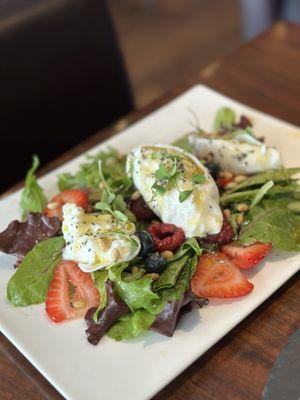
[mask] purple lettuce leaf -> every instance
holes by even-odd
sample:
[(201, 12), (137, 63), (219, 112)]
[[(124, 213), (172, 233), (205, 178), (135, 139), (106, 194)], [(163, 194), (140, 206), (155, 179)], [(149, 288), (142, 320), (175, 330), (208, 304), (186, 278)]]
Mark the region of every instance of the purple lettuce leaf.
[(113, 284), (110, 280), (105, 283), (107, 295), (107, 306), (100, 312), (99, 317), (96, 323), (93, 318), (95, 312), (98, 308), (92, 308), (88, 310), (85, 319), (88, 328), (86, 331), (87, 336), (87, 340), (93, 345), (97, 345), (101, 339), (112, 325), (118, 320), (121, 316), (130, 312), (130, 310), (126, 304), (120, 299), (115, 296)]
[(55, 217), (48, 217), (40, 213), (29, 212), (27, 215), (27, 219), (24, 223), (17, 220), (12, 221), (4, 231), (0, 233), (0, 251), (9, 254), (15, 255), (18, 258), (17, 263), (18, 265), (25, 255), (38, 243), (57, 234), (61, 227), (61, 221)]
[(198, 298), (189, 290), (184, 293), (183, 297), (179, 300), (174, 300), (167, 303), (161, 313), (156, 316), (156, 320), (154, 322), (151, 326), (150, 329), (157, 332), (169, 337), (173, 336), (173, 334), (180, 319), (183, 314), (190, 311), (193, 304), (201, 308), (208, 303), (208, 299), (204, 298)]

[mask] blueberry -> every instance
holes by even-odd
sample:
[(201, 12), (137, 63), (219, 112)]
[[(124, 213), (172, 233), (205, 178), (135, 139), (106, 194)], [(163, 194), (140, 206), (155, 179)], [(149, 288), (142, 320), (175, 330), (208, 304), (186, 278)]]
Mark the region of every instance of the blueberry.
[(163, 272), (167, 265), (167, 261), (160, 253), (156, 252), (157, 253), (153, 253), (148, 256), (145, 261), (145, 270), (149, 273), (159, 273)]
[(139, 253), (138, 255), (142, 257), (145, 257), (147, 254), (152, 253), (155, 251), (155, 248), (153, 240), (150, 234), (146, 231), (140, 231), (136, 233), (136, 235), (139, 239), (141, 244), (141, 248)]

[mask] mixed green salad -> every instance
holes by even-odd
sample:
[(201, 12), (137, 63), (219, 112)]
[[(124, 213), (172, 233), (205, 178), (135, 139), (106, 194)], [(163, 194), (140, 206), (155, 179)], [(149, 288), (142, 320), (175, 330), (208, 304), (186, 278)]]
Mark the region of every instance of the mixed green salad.
[(74, 173), (63, 173), (58, 176), (58, 194), (49, 200), (35, 177), (40, 160), (34, 155), (32, 166), (26, 176), (25, 185), (20, 198), (21, 220), (12, 221), (0, 235), (0, 251), (16, 256), (15, 272), (7, 284), (7, 299), (13, 306), (22, 307), (44, 303), (47, 317), (54, 323), (76, 318), (85, 318), (87, 340), (95, 346), (105, 334), (116, 340), (131, 339), (150, 329), (171, 337), (181, 317), (194, 307), (206, 306), (211, 298), (233, 298), (247, 295), (255, 288), (243, 272), (247, 269), (255, 268), (272, 249), (294, 252), (300, 251), (300, 185), (297, 179), (300, 167), (284, 168), (278, 149), (264, 145), (264, 139), (255, 137), (252, 122), (244, 115), (238, 120), (233, 110), (223, 107), (217, 113), (211, 133), (198, 127), (172, 144), (147, 144), (134, 148), (126, 156), (111, 148), (89, 157)]

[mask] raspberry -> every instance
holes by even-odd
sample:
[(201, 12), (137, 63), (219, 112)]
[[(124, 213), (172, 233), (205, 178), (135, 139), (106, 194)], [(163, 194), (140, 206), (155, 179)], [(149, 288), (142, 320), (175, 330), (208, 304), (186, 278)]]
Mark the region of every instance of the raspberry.
[(234, 235), (234, 232), (231, 224), (224, 215), (223, 224), (221, 230), (218, 234), (210, 235), (203, 239), (201, 240), (205, 243), (220, 244), (218, 245), (225, 244), (231, 241)]
[(158, 223), (153, 223), (148, 226), (148, 231), (151, 235), (155, 245), (155, 247), (158, 252), (162, 252), (167, 250), (174, 251), (184, 242), (185, 238), (184, 231), (180, 228), (172, 224)]
[(147, 220), (155, 218), (155, 214), (152, 211), (147, 205), (142, 197), (139, 197), (138, 199), (130, 201), (129, 206), (130, 209), (138, 220)]

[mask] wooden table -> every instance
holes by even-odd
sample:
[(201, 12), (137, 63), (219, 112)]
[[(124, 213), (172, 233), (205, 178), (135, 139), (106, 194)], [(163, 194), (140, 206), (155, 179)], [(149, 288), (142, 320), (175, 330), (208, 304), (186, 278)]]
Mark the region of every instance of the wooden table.
[[(261, 306), (210, 350), (156, 396), (154, 400), (244, 400), (260, 399), (262, 391), (273, 363), (295, 328), (300, 326), (300, 282), (298, 273)], [(219, 91), (251, 106), (300, 126), (300, 27), (293, 24), (279, 22), (269, 31), (207, 67), (180, 87), (173, 90), (147, 107), (118, 122), (116, 126), (99, 133), (67, 153), (44, 169), (45, 172), (73, 157), (162, 105), (194, 84), (201, 82)], [(2, 335), (0, 341), (0, 400), (19, 400), (62, 399), (62, 397)]]

